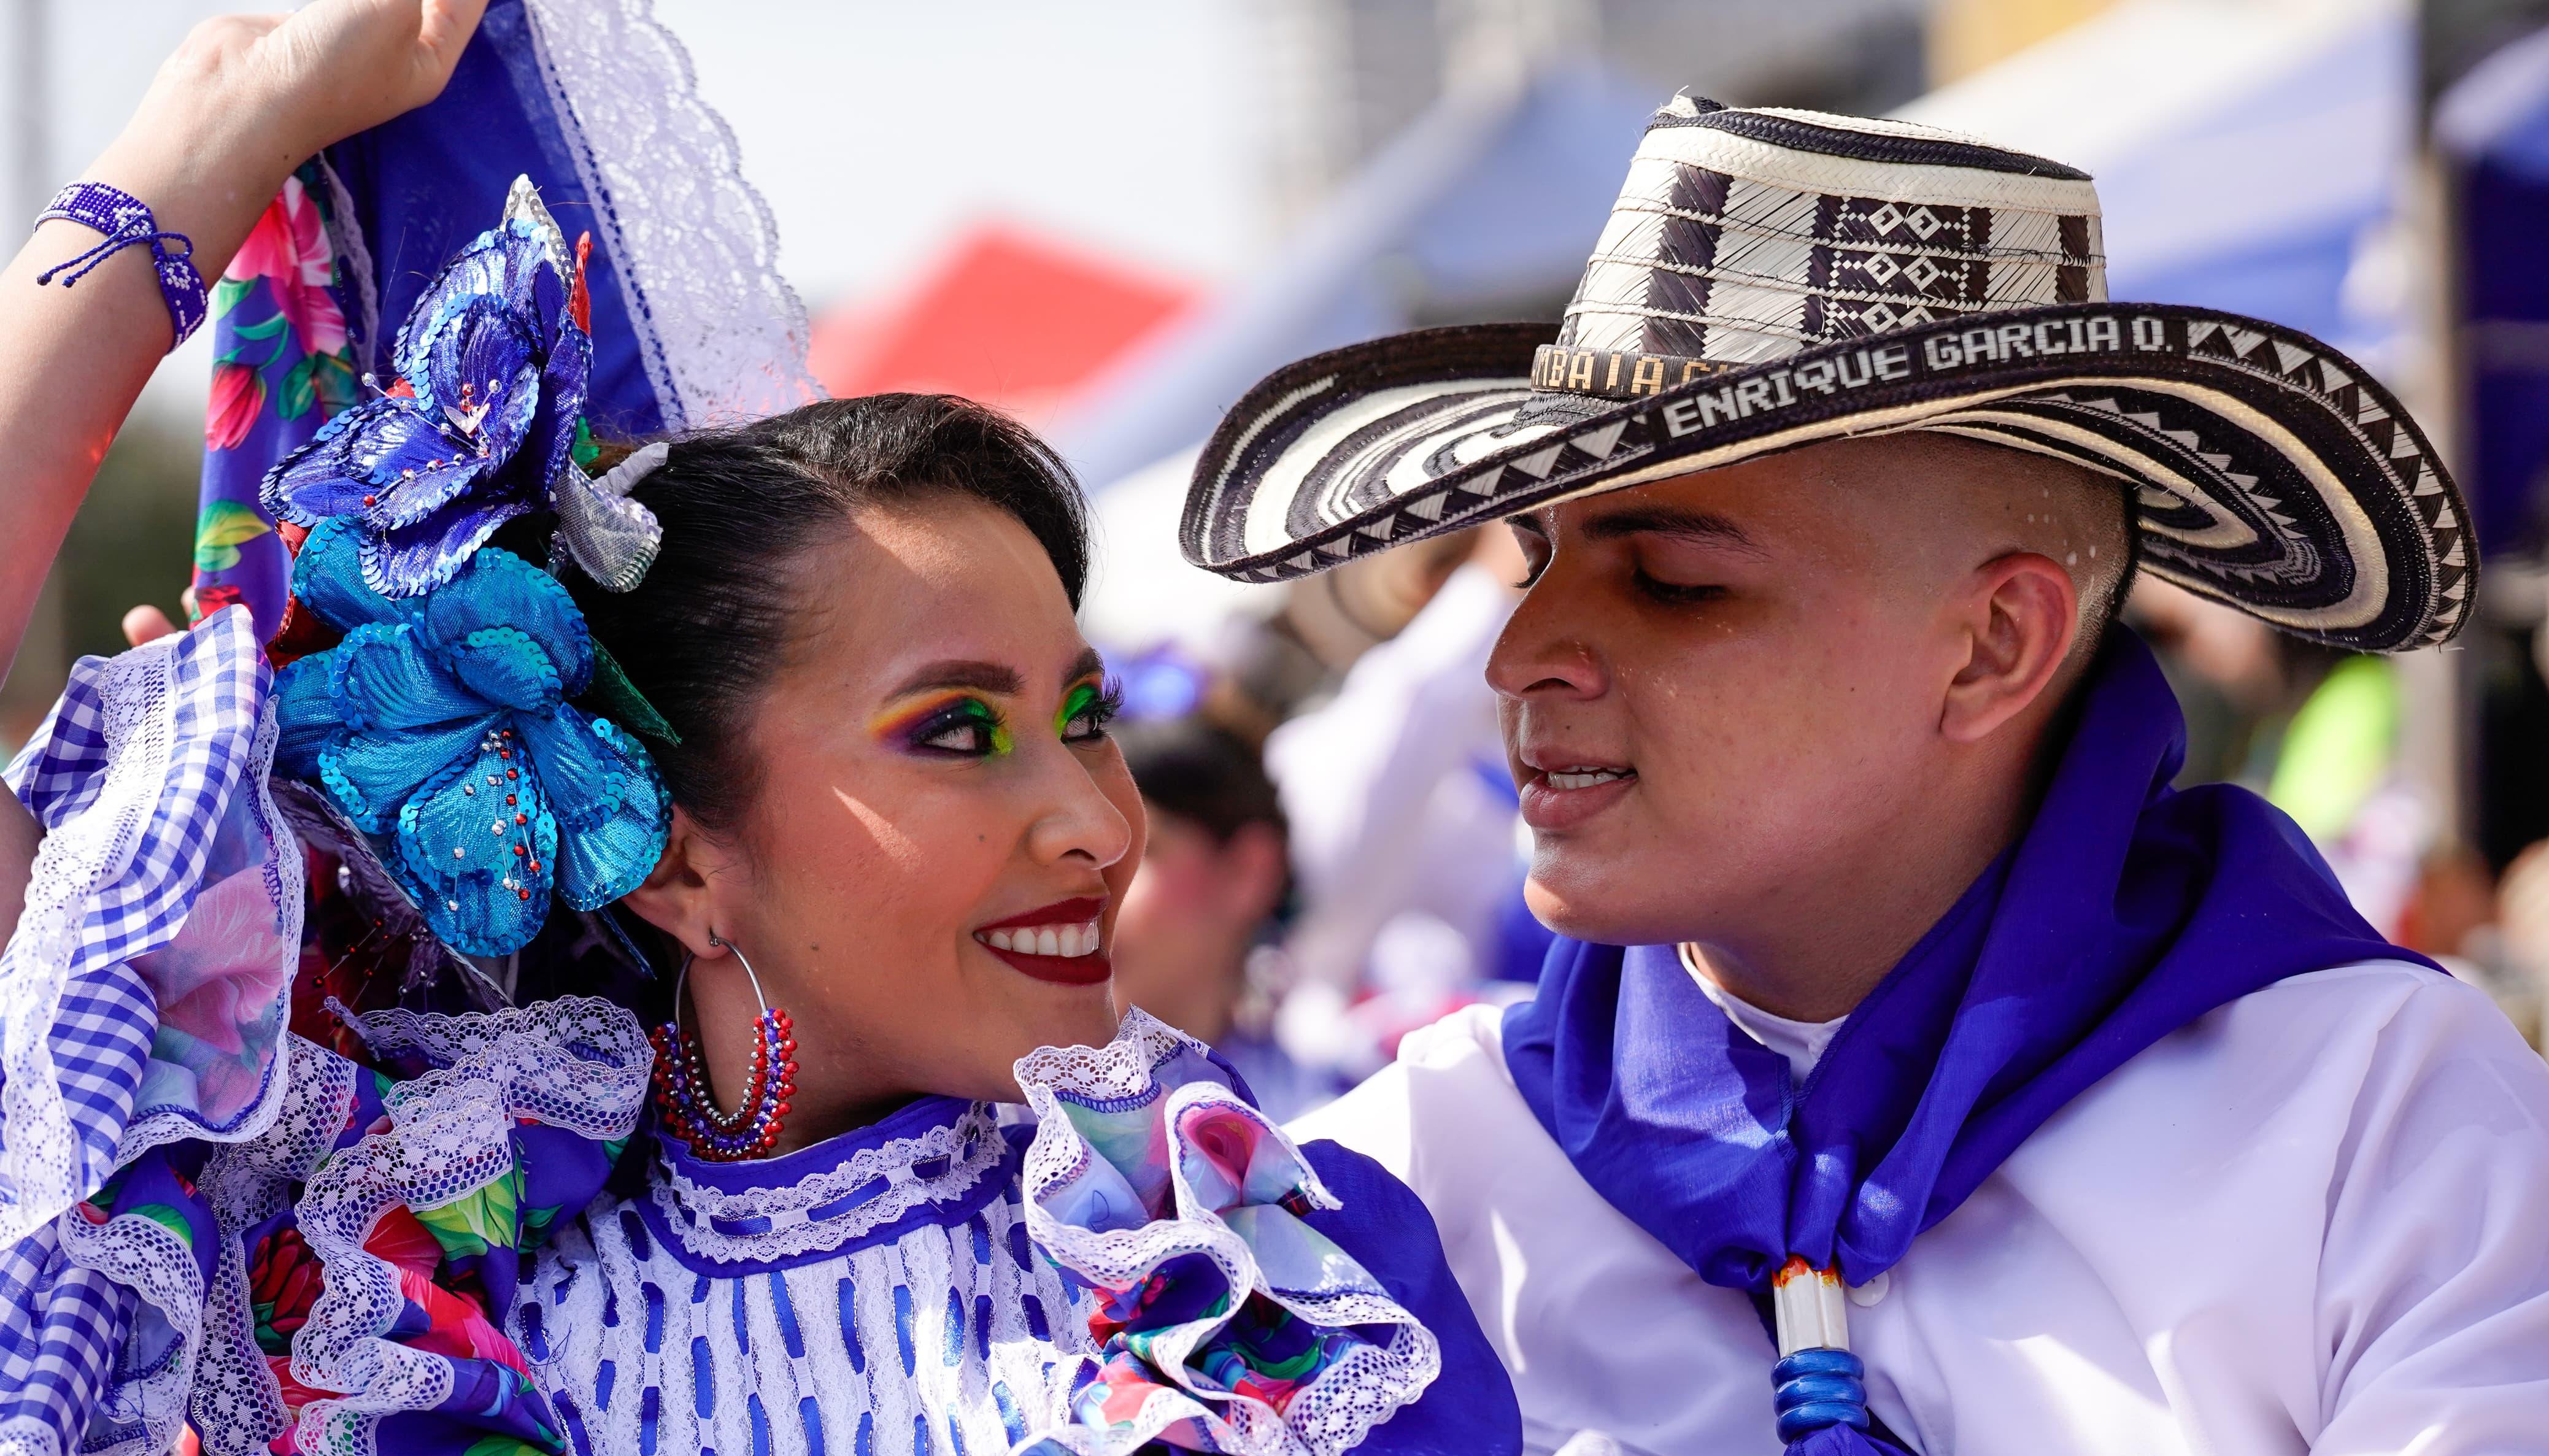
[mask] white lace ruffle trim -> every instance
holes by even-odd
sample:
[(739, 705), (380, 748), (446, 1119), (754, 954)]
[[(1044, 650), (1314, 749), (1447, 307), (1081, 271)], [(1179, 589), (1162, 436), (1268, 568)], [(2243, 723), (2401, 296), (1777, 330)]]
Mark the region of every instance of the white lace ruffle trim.
[[(174, 941), (183, 930), (234, 790), (241, 782), (255, 784), (255, 812), (267, 837), (263, 877), (296, 964), (304, 889), (292, 839), (263, 788), (274, 740), (270, 714), (261, 712), (266, 670), (246, 611), (220, 612), (195, 628), (103, 661), (83, 659), (52, 715), (9, 769), (10, 783), (46, 826), (17, 925), (0, 956), (0, 1244), (44, 1228), (147, 1146), (184, 1138), (231, 1141), (256, 1136), (277, 1112), (285, 1079), (273, 1046), (249, 1049), (262, 1058), (254, 1094), (225, 1117), (179, 1107), (134, 1106), (158, 1020), (134, 959)], [(271, 1004), (244, 1010), (278, 1025), (292, 967), (286, 963)], [(68, 1075), (55, 1056), (59, 1045), (75, 1046), (91, 1067)]]
[[(835, 1250), (897, 1221), (920, 1205), (957, 1199), (976, 1188), (1001, 1161), (1006, 1147), (991, 1109), (979, 1103), (954, 1122), (855, 1152), (849, 1159), (792, 1184), (732, 1191), (708, 1188), (664, 1166), (658, 1167), (652, 1199), (680, 1231), (680, 1241), (692, 1254), (718, 1263), (764, 1263)], [(844, 1212), (817, 1218), (814, 1212), (882, 1179), (885, 1189)], [(945, 1158), (945, 1169), (924, 1177), (915, 1165)], [(758, 1221), (757, 1231), (737, 1232), (715, 1227)]]
[[(1174, 1259), (1199, 1254), (1217, 1266), (1231, 1289), (1254, 1292), (1317, 1326), (1389, 1328), (1386, 1342), (1351, 1346), (1277, 1411), (1263, 1401), (1224, 1392), (1189, 1365), (1188, 1356), (1219, 1334), (1237, 1310), (1155, 1334), (1149, 1361), (1162, 1386), (1129, 1421), (1042, 1430), (1043, 1441), (1083, 1456), (1128, 1456), (1180, 1420), (1203, 1423), (1223, 1451), (1250, 1456), (1335, 1456), (1359, 1445), (1370, 1428), (1419, 1397), (1441, 1371), (1440, 1346), (1431, 1332), (1358, 1268), (1323, 1293), (1274, 1289), (1261, 1266), (1261, 1248), (1300, 1232), (1291, 1207), (1257, 1201), (1215, 1172), (1200, 1186), (1189, 1170), (1227, 1161), (1228, 1149), (1188, 1147), (1183, 1127), (1245, 1122), (1248, 1139), (1293, 1171), (1287, 1203), (1313, 1209), (1340, 1208), (1286, 1135), (1204, 1066), (1203, 1046), (1134, 1009), (1107, 1047), (1043, 1047), (1016, 1063), (1017, 1080), (1037, 1118), (1037, 1133), (1025, 1158), (1024, 1189), (1028, 1228), (1037, 1245), (1065, 1269), (1100, 1289), (1131, 1290)], [(1165, 1138), (1172, 1216), (1128, 1227), (1091, 1228), (1059, 1216), (1049, 1202), (1100, 1154), (1066, 1103), (1114, 1115), (1148, 1108), (1152, 1138)], [(1173, 1081), (1164, 1077), (1180, 1058), (1191, 1058), (1196, 1076)]]
[(300, 1234), (327, 1269), (326, 1287), (292, 1343), (291, 1376), (310, 1389), (342, 1393), (302, 1407), (294, 1439), (307, 1456), (368, 1456), (380, 1415), (431, 1407), (448, 1395), (452, 1368), (446, 1359), (387, 1337), (404, 1305), (398, 1270), (363, 1246), (379, 1217), (394, 1206), (430, 1210), (459, 1200), (516, 1171), (512, 1130), (523, 1118), (607, 1141), (631, 1136), (644, 1104), (652, 1052), (635, 1016), (599, 998), (564, 998), (495, 1013), (454, 1016), (395, 1011), (343, 1018), (373, 1048), (425, 1058), (435, 1069), (390, 1089), (383, 1097), (389, 1125), (330, 1154), (351, 1106), (356, 1068), (309, 1043), (298, 1046), (292, 1104), (264, 1138), (217, 1153), (203, 1180), (223, 1236), (193, 1415), (210, 1456), (250, 1456), (283, 1432), (287, 1421), (279, 1390), (252, 1338), (241, 1230), (281, 1210), (295, 1183), (303, 1186), (295, 1209)]
[(822, 397), (804, 363), (809, 333), (804, 309), (777, 269), (778, 233), (765, 200), (743, 178), (736, 141), (724, 121), (701, 99), (689, 54), (653, 14), (653, 0), (528, 0), (543, 76), (567, 123), (567, 140), (588, 196), (611, 201), (594, 213), (638, 333), (644, 363), (670, 431), (767, 416)]

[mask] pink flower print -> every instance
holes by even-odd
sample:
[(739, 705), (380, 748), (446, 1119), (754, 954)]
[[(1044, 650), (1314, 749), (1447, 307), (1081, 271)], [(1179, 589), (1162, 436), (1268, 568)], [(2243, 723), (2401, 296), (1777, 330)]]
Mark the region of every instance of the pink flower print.
[(211, 450), (229, 450), (240, 445), (257, 421), (265, 404), (266, 388), (255, 365), (227, 361), (216, 364), (205, 427), (206, 445)]
[(332, 248), (317, 206), (296, 174), (285, 181), (226, 269), (224, 278), (242, 282), (265, 277), (281, 312), (289, 320), (305, 355), (334, 354), (349, 343), (344, 317), (329, 290), (334, 274)]

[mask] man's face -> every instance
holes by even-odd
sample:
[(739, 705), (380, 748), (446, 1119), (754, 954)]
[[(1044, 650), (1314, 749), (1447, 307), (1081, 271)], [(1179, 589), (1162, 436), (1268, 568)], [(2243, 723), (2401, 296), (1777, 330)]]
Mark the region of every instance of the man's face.
[(1815, 886), (1804, 898), (1829, 904), (1835, 876), (1883, 874), (1889, 841), (1947, 780), (1939, 729), (1940, 701), (1971, 652), (1944, 605), (1973, 573), (1979, 533), (1936, 522), (1970, 493), (1929, 488), (1988, 447), (1918, 436), (1838, 442), (1539, 509), (1511, 522), (1534, 571), (1531, 586), (1489, 660), (1509, 757), (1536, 845), (1528, 895), (1536, 914), (1575, 939), (1632, 945), (1743, 937), (1743, 926), (1775, 918), (1792, 887)]

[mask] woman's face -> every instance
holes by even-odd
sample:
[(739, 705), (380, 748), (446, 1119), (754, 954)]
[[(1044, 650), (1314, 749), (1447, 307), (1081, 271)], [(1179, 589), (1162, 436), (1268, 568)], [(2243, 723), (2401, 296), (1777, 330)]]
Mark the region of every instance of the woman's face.
[[(742, 740), (760, 786), (743, 823), (709, 849), (704, 888), (714, 932), (749, 956), (772, 1003), (793, 1016), (800, 1076), (783, 1147), (858, 1124), (920, 1092), (1014, 1101), (1011, 1062), (1040, 1045), (1104, 1044), (1114, 1033), (1108, 954), (1117, 907), (1141, 858), (1145, 827), (1140, 800), (1105, 725), (1112, 707), (1097, 656), (1082, 638), (1057, 571), (1032, 535), (1008, 513), (960, 496), (872, 508), (794, 564), (788, 594), (806, 609)], [(692, 996), (722, 1106), (733, 1106), (758, 1008), (730, 956), (695, 963)]]

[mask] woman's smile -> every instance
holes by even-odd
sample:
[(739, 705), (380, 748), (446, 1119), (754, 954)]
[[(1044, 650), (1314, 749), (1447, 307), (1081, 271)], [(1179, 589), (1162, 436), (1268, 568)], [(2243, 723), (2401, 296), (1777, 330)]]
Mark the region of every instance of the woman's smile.
[(1084, 897), (1059, 902), (976, 929), (973, 939), (1013, 968), (1038, 979), (1076, 985), (1097, 984), (1111, 977), (1111, 963), (1103, 949), (1102, 921), (1106, 899)]

